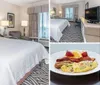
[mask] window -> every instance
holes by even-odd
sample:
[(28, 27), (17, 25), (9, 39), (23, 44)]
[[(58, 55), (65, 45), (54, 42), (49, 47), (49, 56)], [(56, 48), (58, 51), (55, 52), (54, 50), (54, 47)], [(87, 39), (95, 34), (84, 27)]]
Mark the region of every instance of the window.
[(65, 18), (67, 18), (69, 20), (73, 20), (74, 18), (74, 14), (73, 10), (74, 12), (73, 8), (66, 8), (65, 11)]
[(49, 22), (48, 24), (49, 20), (48, 12), (42, 12), (44, 13), (39, 13), (39, 38), (42, 39), (42, 38), (49, 39), (49, 26), (48, 28), (49, 24), (48, 26)]

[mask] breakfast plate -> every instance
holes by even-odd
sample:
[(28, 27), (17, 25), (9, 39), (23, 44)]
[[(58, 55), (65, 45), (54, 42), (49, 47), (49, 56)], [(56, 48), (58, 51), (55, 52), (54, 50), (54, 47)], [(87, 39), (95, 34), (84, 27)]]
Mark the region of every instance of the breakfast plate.
[[(65, 70), (63, 70), (64, 66), (60, 67), (60, 69), (57, 68), (59, 67), (56, 67), (57, 60), (61, 59), (59, 60), (61, 60), (63, 56), (64, 58), (67, 56), (65, 56), (68, 51), (66, 52), (67, 51), (62, 51), (52, 54), (50, 58), (50, 70), (55, 73), (63, 75), (76, 76), (86, 75), (94, 73), (100, 71), (100, 55), (98, 53), (90, 51), (85, 51), (87, 50), (83, 51), (86, 52), (89, 57), (91, 57), (87, 60), (86, 59), (88, 58), (84, 59), (86, 60), (86, 61), (82, 61), (82, 60), (81, 58), (81, 61), (80, 61), (76, 62), (77, 58), (76, 60), (74, 59), (75, 60), (74, 63), (74, 64), (71, 62), (74, 66), (74, 68), (77, 64), (78, 66), (78, 63), (83, 62), (82, 63), (86, 62), (84, 63), (88, 62), (89, 63), (93, 62), (94, 63), (95, 61), (95, 64), (93, 68), (89, 70), (89, 69), (85, 71), (74, 71), (76, 72), (72, 71), (74, 72), (69, 72)], [(79, 56), (82, 56), (80, 55), (81, 54), (77, 55), (77, 52), (75, 55), (74, 50), (70, 50), (70, 52), (73, 52), (76, 57)], [(84, 52), (82, 51), (84, 50), (79, 50), (80, 53)], [(91, 60), (90, 62), (89, 59)]]

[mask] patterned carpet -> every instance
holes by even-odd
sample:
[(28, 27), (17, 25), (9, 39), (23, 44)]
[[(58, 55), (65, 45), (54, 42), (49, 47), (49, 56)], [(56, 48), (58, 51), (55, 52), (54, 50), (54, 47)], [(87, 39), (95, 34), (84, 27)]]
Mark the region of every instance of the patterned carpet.
[[(62, 32), (63, 34), (62, 38), (61, 36), (60, 42), (83, 42), (83, 38), (82, 34), (81, 29), (79, 26), (75, 27), (75, 23), (71, 22), (70, 21), (71, 26), (70, 27), (66, 27), (64, 31)], [(57, 42), (53, 39), (51, 39), (51, 42)]]
[(22, 85), (49, 85), (49, 78), (48, 73), (49, 75), (49, 69), (48, 65), (44, 63), (44, 60), (43, 60), (40, 65), (36, 66), (32, 72), (32, 74), (24, 81)]

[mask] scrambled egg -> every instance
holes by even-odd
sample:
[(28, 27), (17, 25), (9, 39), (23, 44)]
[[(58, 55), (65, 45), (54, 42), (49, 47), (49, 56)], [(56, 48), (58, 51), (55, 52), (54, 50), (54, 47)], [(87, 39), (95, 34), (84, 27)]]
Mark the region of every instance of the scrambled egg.
[(97, 67), (97, 65), (98, 65), (96, 61), (83, 61), (78, 63), (74, 62), (70, 64), (69, 63), (65, 64), (61, 67), (61, 70), (64, 72), (72, 72), (77, 73), (82, 72), (86, 72), (93, 69)]

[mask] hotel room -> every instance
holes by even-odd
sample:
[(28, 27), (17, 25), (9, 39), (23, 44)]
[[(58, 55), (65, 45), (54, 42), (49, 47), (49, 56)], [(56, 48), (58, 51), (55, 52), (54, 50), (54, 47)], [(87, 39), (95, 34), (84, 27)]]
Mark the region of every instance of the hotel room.
[(0, 81), (0, 85), (48, 85), (49, 80), (48, 77), (49, 77), (48, 74), (49, 69), (48, 65), (48, 61), (49, 43), (49, 24), (48, 26), (49, 20), (49, 9), (48, 0), (0, 0), (0, 50), (0, 74), (1, 76)]
[(51, 15), (50, 26), (50, 41), (53, 42), (100, 42), (100, 0), (95, 0), (97, 1), (93, 0), (51, 0), (50, 17)]

